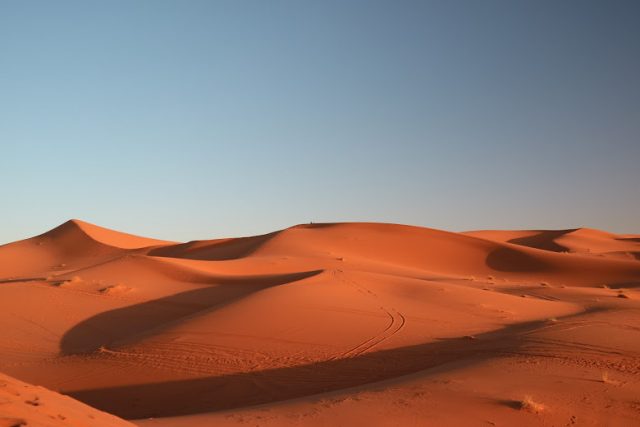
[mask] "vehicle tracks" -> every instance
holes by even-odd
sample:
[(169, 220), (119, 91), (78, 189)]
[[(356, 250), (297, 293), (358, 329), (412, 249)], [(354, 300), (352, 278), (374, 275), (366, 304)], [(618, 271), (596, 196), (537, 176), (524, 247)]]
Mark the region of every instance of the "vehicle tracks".
[[(377, 307), (388, 316), (389, 322), (383, 331), (371, 337), (346, 351), (332, 357), (328, 360), (333, 360), (356, 357), (379, 345), (393, 336), (403, 329), (406, 323), (406, 319), (403, 314), (394, 308), (382, 305)], [(346, 278), (341, 270), (333, 270), (334, 278), (355, 288), (357, 291), (379, 303), (379, 299), (376, 293), (364, 286), (351, 279)]]

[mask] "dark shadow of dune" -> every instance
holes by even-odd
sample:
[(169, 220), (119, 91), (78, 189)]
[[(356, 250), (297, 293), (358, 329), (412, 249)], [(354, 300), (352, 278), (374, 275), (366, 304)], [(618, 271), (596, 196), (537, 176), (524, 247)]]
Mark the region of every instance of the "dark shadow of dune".
[(319, 274), (321, 270), (304, 272), (251, 277), (245, 276), (237, 278), (229, 277), (216, 279), (215, 285), (178, 294), (98, 314), (76, 325), (64, 334), (60, 342), (60, 351), (62, 355), (82, 354), (94, 352), (102, 347), (116, 347), (137, 337), (146, 332), (152, 331), (188, 316), (217, 309), (240, 299), (254, 292), (271, 287), (286, 284)]
[(31, 282), (38, 281), (44, 281), (47, 279), (44, 277), (31, 277), (27, 278), (20, 278), (6, 279), (2, 279), (0, 280), (0, 284), (11, 283)]
[[(433, 368), (441, 372), (463, 365), (470, 365), (494, 357), (517, 354), (527, 354), (538, 349), (536, 339), (531, 333), (550, 326), (547, 321), (531, 321), (509, 326), (499, 330), (476, 335), (472, 341), (465, 337), (443, 339), (433, 342), (362, 354), (356, 357), (323, 361), (309, 364), (210, 377), (157, 383), (63, 392), (89, 405), (124, 418), (133, 419), (176, 416), (218, 411), (304, 397), (383, 381)], [(603, 307), (593, 307), (583, 312), (562, 317), (558, 320), (568, 320), (588, 314), (608, 310)]]
[[(252, 254), (266, 243), (287, 229), (262, 235), (248, 237), (214, 240), (194, 241), (181, 244), (171, 245), (154, 248), (148, 251), (148, 255), (152, 256), (214, 261), (220, 261), (237, 259), (246, 257)], [(311, 223), (307, 224), (301, 224), (291, 227), (291, 229), (315, 229), (330, 228), (341, 224), (338, 223)]]
[(514, 249), (506, 247), (501, 247), (490, 252), (487, 256), (485, 261), (487, 266), (497, 271), (510, 272), (521, 272), (544, 271), (549, 269), (550, 265), (543, 260), (533, 255)]
[(340, 224), (338, 223), (309, 223), (307, 224), (300, 224), (293, 227), (291, 228), (317, 229), (326, 228), (331, 228), (336, 226)]
[(619, 282), (609, 283), (607, 286), (611, 289), (635, 289), (640, 288), (640, 281), (628, 281), (624, 282)]
[(291, 399), (373, 383), (413, 373), (438, 366), (442, 369), (448, 369), (444, 365), (452, 362), (471, 363), (500, 355), (517, 353), (528, 341), (528, 333), (549, 323), (537, 321), (518, 324), (497, 331), (476, 335), (474, 340), (463, 338), (442, 339), (434, 342), (368, 353), (350, 358), (322, 361), (309, 364), (195, 379), (65, 392), (70, 396), (104, 411), (129, 419), (176, 416), (224, 410)]
[(567, 230), (558, 230), (540, 231), (539, 233), (532, 236), (521, 237), (509, 240), (508, 243), (539, 249), (556, 252), (563, 252), (569, 249), (556, 243), (555, 239), (575, 231), (578, 229), (569, 229)]
[(521, 401), (504, 399), (506, 400), (498, 400), (496, 403), (507, 407), (513, 409), (519, 410), (523, 409), (523, 402)]
[(617, 238), (616, 240), (629, 242), (640, 243), (640, 238), (635, 238), (635, 237), (633, 238)]
[(161, 247), (150, 250), (147, 255), (161, 257), (182, 258), (187, 259), (217, 261), (237, 259), (249, 256), (264, 244), (280, 233), (279, 231), (263, 235), (248, 237), (227, 239), (208, 241), (194, 241), (186, 243)]

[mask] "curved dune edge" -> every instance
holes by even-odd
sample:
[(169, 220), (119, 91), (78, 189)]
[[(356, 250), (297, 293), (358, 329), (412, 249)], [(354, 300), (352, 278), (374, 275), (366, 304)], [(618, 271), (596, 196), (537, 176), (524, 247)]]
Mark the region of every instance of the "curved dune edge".
[[(639, 251), (640, 241), (635, 235), (619, 235), (591, 230), (450, 232), (395, 224), (360, 223), (304, 224), (260, 236), (173, 243), (137, 237), (74, 220), (41, 235), (0, 247), (0, 372), (65, 394), (141, 425), (174, 426), (223, 425), (355, 425), (375, 412), (382, 425), (411, 425), (420, 420), (434, 420), (432, 425), (538, 425), (545, 416), (550, 426), (570, 424), (577, 411), (600, 423), (613, 419), (612, 425), (626, 425), (637, 416), (632, 397), (640, 394), (640, 331), (640, 261), (620, 254)], [(464, 402), (466, 415), (456, 409), (455, 402)], [(543, 414), (521, 409), (545, 407)], [(586, 400), (567, 398), (578, 393)], [(582, 401), (595, 403), (582, 408)]]
[(635, 260), (640, 250), (640, 237), (636, 235), (618, 235), (600, 230), (584, 228), (561, 230), (539, 230), (517, 231), (492, 230), (472, 231), (463, 233), (463, 234), (495, 241), (510, 243), (522, 246), (556, 252), (621, 258)]
[(83, 233), (87, 238), (99, 243), (109, 246), (122, 249), (136, 249), (153, 246), (170, 244), (174, 244), (175, 242), (154, 239), (117, 231), (106, 228), (77, 219), (71, 219), (58, 227), (40, 236), (43, 237), (64, 238), (68, 235)]
[(72, 219), (44, 233), (34, 237), (11, 243), (0, 245), (0, 257), (3, 261), (0, 265), (0, 278), (18, 278), (29, 274), (33, 277), (45, 277), (52, 274), (57, 274), (92, 265), (96, 262), (102, 262), (106, 259), (140, 251), (146, 248), (174, 244), (166, 241), (137, 236), (108, 229), (79, 220)]
[(41, 387), (31, 385), (0, 373), (0, 426), (4, 427), (25, 426), (52, 427), (84, 426), (103, 427), (132, 427), (133, 424), (110, 414), (103, 412), (71, 398)]

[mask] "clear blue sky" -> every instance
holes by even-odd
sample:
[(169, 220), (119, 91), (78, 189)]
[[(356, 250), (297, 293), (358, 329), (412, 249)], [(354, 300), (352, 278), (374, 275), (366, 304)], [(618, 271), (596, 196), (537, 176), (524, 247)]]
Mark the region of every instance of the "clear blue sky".
[(2, 1), (0, 10), (0, 243), (37, 234), (73, 217), (125, 231), (174, 240), (257, 234), (308, 221), (377, 221), (406, 223), (453, 230), (488, 228), (562, 228), (586, 226), (640, 234), (640, 2), (636, 1), (264, 1)]

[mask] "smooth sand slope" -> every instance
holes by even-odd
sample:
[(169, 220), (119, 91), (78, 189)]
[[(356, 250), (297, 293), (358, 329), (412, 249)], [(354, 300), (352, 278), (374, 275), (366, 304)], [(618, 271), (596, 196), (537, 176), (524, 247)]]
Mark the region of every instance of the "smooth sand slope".
[(81, 427), (89, 426), (96, 427), (133, 427), (134, 425), (116, 417), (93, 408), (78, 401), (43, 388), (24, 383), (0, 373), (0, 427), (19, 427), (23, 426), (54, 427), (70, 426)]
[(143, 238), (73, 220), (39, 236), (0, 247), (0, 371), (27, 382), (61, 392), (94, 407), (144, 426), (309, 425), (531, 426), (546, 425), (628, 426), (640, 424), (640, 236), (612, 234), (595, 230), (449, 232), (401, 225), (362, 223), (300, 225), (261, 236), (176, 243)]

